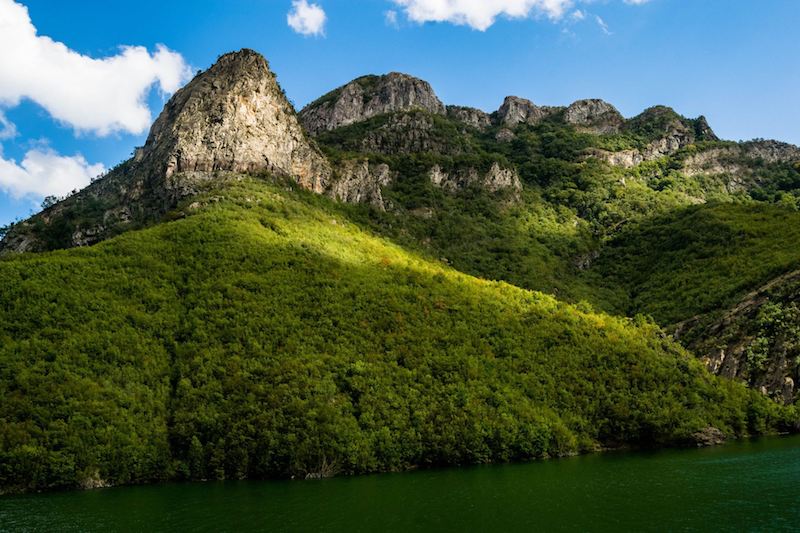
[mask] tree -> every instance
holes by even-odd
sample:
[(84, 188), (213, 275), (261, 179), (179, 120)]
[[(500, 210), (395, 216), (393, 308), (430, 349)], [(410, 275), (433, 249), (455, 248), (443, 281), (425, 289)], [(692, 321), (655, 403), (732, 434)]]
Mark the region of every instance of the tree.
[(58, 197), (57, 197), (53, 195), (49, 195), (51, 196), (46, 196), (42, 202), (41, 206), (42, 210), (44, 210), (48, 209), (53, 206), (59, 201)]

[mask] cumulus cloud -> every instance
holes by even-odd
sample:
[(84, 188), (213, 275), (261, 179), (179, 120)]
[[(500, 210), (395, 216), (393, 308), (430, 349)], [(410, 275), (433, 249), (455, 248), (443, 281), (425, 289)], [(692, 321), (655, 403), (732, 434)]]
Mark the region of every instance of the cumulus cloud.
[(420, 23), (429, 22), (448, 22), (460, 25), (466, 25), (481, 31), (488, 29), (500, 15), (512, 18), (524, 18), (534, 14), (544, 15), (553, 19), (558, 19), (562, 17), (567, 9), (572, 6), (574, 0), (393, 0), (395, 4), (402, 8), (409, 20)]
[(61, 196), (67, 195), (73, 190), (82, 188), (90, 183), (91, 179), (105, 171), (104, 166), (100, 164), (89, 164), (82, 155), (62, 156), (49, 149), (36, 149), (28, 150), (21, 163), (0, 157), (0, 189), (16, 198), (29, 197), (42, 197), (50, 195)]
[(287, 15), (287, 24), (296, 32), (305, 36), (317, 36), (324, 35), (324, 28), (327, 17), (325, 11), (317, 4), (309, 4), (307, 0), (293, 0), (291, 9)]
[(100, 59), (95, 59), (72, 50), (64, 44), (38, 34), (30, 18), (26, 7), (11, 0), (0, 0), (0, 50), (6, 50), (0, 56), (0, 106), (8, 108), (16, 105), (23, 99), (30, 99), (43, 107), (53, 118), (80, 131), (91, 131), (103, 136), (115, 132), (141, 133), (151, 124), (151, 115), (145, 100), (151, 89), (156, 84), (165, 93), (175, 92), (190, 75), (190, 71), (181, 55), (159, 45), (152, 55), (146, 48), (138, 46), (123, 46), (117, 55)]
[[(392, 0), (393, 3), (401, 8), (409, 20), (420, 23), (429, 22), (445, 22), (472, 27), (477, 30), (484, 31), (494, 24), (498, 17), (503, 16), (513, 19), (526, 18), (532, 16), (543, 16), (555, 21), (561, 20), (577, 3), (591, 3), (591, 0)], [(650, 0), (623, 0), (628, 4), (644, 4)], [(572, 16), (583, 18), (584, 12), (577, 10), (572, 12)]]

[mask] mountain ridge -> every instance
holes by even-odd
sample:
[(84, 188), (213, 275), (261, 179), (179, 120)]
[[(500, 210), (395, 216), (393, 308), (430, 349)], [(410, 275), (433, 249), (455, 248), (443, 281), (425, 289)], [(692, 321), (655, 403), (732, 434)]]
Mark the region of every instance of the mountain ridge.
[[(424, 82), (404, 75), (356, 79), (344, 113), (314, 117), (320, 125), (355, 120), (311, 135), (305, 131), (262, 56), (246, 49), (223, 57), (172, 97), (154, 125), (145, 146), (106, 176), (7, 231), (0, 248), (0, 397), (0, 492), (100, 486), (168, 480), (310, 477), (553, 457), (623, 446), (705, 445), (751, 435), (800, 430), (797, 408), (800, 338), (795, 305), (796, 286), (774, 287), (773, 307), (761, 305), (756, 322), (735, 320), (722, 329), (713, 322), (750, 291), (800, 266), (800, 251), (790, 245), (799, 226), (800, 166), (794, 159), (796, 148), (774, 142), (734, 143), (717, 140), (703, 118), (689, 120), (661, 106), (627, 121), (611, 105), (596, 99), (550, 109), (507, 98), (506, 122), (470, 108), (445, 106)], [(663, 328), (705, 313), (686, 338), (692, 354)], [(705, 347), (730, 340), (724, 365), (717, 365)], [(628, 154), (636, 164), (610, 164), (602, 154)], [(329, 111), (344, 90), (321, 98)]]

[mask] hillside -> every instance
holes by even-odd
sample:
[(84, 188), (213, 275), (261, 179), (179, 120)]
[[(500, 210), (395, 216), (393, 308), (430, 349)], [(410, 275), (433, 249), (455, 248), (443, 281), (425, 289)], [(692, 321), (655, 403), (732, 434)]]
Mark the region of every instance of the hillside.
[(182, 479), (226, 479), (331, 475), (559, 456), (610, 447), (713, 444), (729, 437), (799, 430), (796, 292), (800, 149), (773, 141), (738, 143), (719, 140), (703, 117), (691, 119), (658, 105), (629, 120), (601, 99), (547, 107), (510, 95), (494, 113), (441, 103), (428, 83), (404, 74), (363, 77), (329, 93), (296, 114), (264, 58), (249, 49), (228, 54), (172, 96), (136, 154), (85, 189), (2, 231), (0, 266), (0, 490), (27, 490)]
[(366, 472), (424, 465), (473, 463), (563, 455), (605, 446), (690, 443), (708, 426), (731, 436), (789, 429), (793, 415), (755, 392), (708, 374), (699, 362), (648, 324), (593, 313), (502, 283), (486, 282), (427, 261), (362, 230), (338, 215), (335, 205), (307, 193), (287, 191), (256, 179), (230, 177), (231, 181), (171, 213), (175, 221), (123, 235), (90, 248), (15, 257), (0, 261), (2, 288), (0, 407), (2, 487), (26, 489), (172, 479), (230, 478)]

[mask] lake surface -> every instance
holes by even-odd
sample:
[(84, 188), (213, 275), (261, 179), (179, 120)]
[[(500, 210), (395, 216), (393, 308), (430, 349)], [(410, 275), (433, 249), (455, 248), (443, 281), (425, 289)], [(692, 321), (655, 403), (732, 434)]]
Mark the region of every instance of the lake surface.
[(682, 530), (777, 531), (800, 531), (800, 436), (738, 442), (712, 449), (647, 452), (617, 452), (524, 464), (421, 471), (315, 481), (229, 482), (126, 487), (89, 491), (0, 497), (0, 530), (75, 531), (422, 531)]

